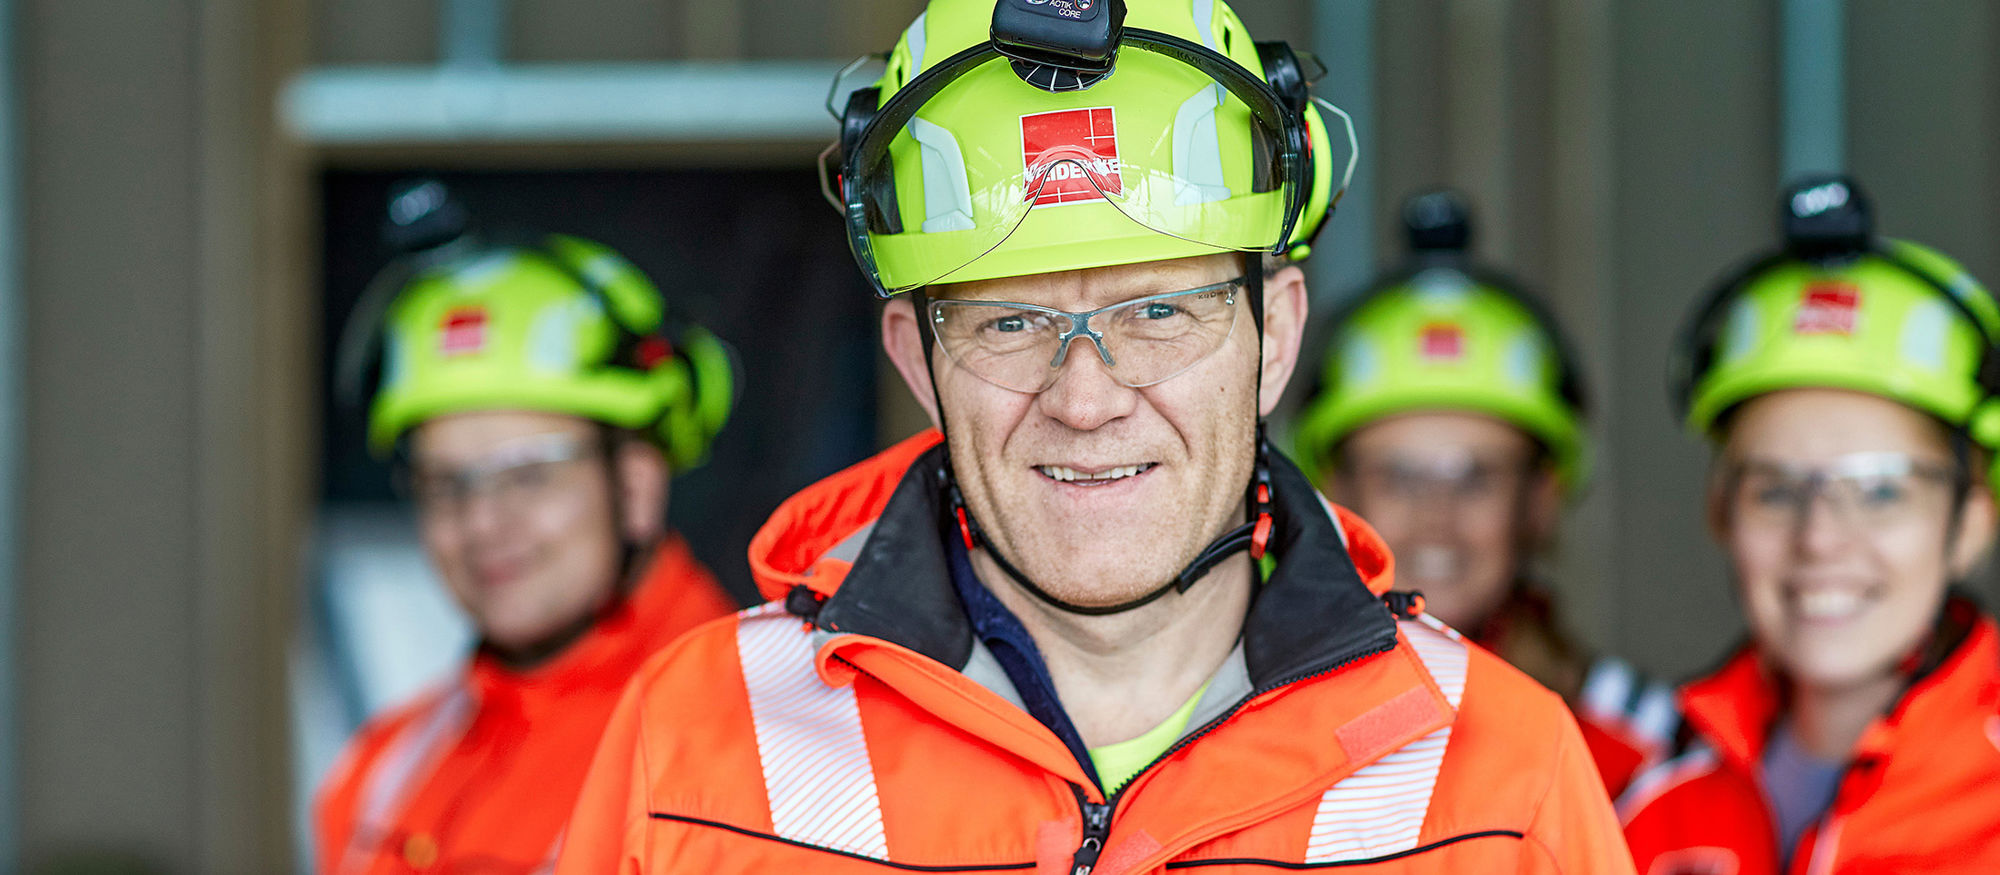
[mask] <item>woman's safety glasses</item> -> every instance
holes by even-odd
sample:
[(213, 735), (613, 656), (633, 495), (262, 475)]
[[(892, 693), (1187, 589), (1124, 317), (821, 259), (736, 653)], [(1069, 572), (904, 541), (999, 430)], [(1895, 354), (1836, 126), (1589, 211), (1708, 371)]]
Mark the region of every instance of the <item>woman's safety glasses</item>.
[(937, 299), (928, 303), (928, 315), (941, 349), (957, 365), (991, 384), (1022, 393), (1040, 393), (1056, 383), (1073, 341), (1088, 340), (1114, 381), (1136, 389), (1160, 383), (1184, 372), (1219, 349), (1234, 328), (1247, 276), (1183, 291), (1144, 296), (1080, 314), (1037, 305), (999, 301)]
[(1900, 452), (1866, 452), (1846, 455), (1823, 467), (1810, 467), (1755, 460), (1734, 463), (1723, 471), (1733, 519), (1737, 524), (1764, 529), (1794, 531), (1803, 526), (1814, 503), (1823, 500), (1831, 515), (1857, 533), (1891, 528), (1925, 518), (1946, 519), (1966, 480), (1952, 466), (1922, 461)]
[(568, 476), (578, 462), (596, 457), (603, 449), (601, 441), (574, 435), (548, 434), (530, 436), (511, 442), (485, 458), (466, 465), (446, 467), (413, 460), (403, 472), (402, 484), (423, 518), (431, 520), (456, 520), (479, 498), (486, 497), (503, 515), (517, 515), (550, 499), (551, 495), (572, 481)]

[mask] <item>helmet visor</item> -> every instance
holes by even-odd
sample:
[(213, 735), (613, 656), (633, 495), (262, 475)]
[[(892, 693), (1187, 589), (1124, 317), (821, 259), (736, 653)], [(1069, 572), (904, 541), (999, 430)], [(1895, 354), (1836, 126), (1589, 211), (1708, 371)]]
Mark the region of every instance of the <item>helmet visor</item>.
[(895, 94), (845, 159), (840, 185), (851, 247), (881, 295), (953, 279), (962, 269), (1002, 248), (1042, 248), (1131, 237), (1135, 227), (1217, 251), (1280, 251), (1290, 237), (1311, 185), (1304, 117), (1283, 107), (1275, 91), (1235, 63), (1191, 43), (1127, 32), (1115, 73), (1085, 92), (1051, 95), (1021, 81), (990, 47), (976, 47), (933, 68)]

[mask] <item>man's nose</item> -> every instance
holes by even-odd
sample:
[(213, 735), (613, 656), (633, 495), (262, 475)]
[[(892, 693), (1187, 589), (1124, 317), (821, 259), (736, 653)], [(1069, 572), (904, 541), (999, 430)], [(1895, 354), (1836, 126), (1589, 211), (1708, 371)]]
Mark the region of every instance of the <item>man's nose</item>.
[(1089, 337), (1080, 335), (1071, 342), (1072, 349), (1063, 359), (1053, 384), (1037, 396), (1036, 402), (1041, 412), (1073, 429), (1092, 430), (1131, 413), (1136, 407), (1138, 391), (1122, 384), (1112, 375), (1108, 360), (1116, 361)]

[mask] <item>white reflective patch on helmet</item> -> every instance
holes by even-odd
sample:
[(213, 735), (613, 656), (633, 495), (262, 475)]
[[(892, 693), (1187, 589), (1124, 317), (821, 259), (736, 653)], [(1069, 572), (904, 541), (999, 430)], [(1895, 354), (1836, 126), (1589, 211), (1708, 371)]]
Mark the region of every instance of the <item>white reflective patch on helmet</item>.
[(1435, 268), (1419, 272), (1408, 281), (1418, 300), (1427, 305), (1460, 305), (1474, 288), (1473, 282), (1461, 272), (1447, 268)]
[(1732, 305), (1730, 314), (1725, 324), (1724, 333), (1719, 349), (1717, 363), (1734, 361), (1749, 355), (1758, 345), (1761, 328), (1761, 316), (1753, 300), (1746, 296), (1740, 298)]
[(578, 349), (580, 329), (587, 321), (598, 317), (598, 308), (594, 300), (573, 298), (542, 308), (535, 316), (530, 325), (526, 341), (526, 364), (532, 370), (561, 374), (578, 370)]
[(1219, 138), (1214, 115), (1225, 97), (1225, 89), (1219, 83), (1203, 87), (1179, 106), (1174, 123), (1173, 169), (1176, 206), (1186, 206), (1227, 200), (1232, 194), (1224, 179)]
[(1502, 363), (1502, 373), (1505, 380), (1511, 384), (1526, 389), (1534, 388), (1540, 384), (1545, 357), (1544, 348), (1533, 332), (1524, 330), (1516, 333), (1507, 343)]
[(1363, 386), (1374, 382), (1382, 376), (1380, 353), (1372, 339), (1359, 335), (1352, 335), (1342, 344), (1341, 361), (1341, 381), (1352, 386)]
[(920, 71), (924, 69), (924, 54), (926, 37), (925, 28), (927, 11), (919, 13), (904, 34), (904, 42), (910, 54), (910, 63), (912, 71)]
[(1943, 371), (1946, 365), (1945, 355), (1954, 313), (1949, 306), (1938, 300), (1924, 300), (1913, 305), (1903, 323), (1899, 342), (1900, 356), (1906, 361), (1933, 371)]
[(517, 259), (522, 258), (518, 252), (497, 251), (479, 257), (452, 269), (450, 276), (453, 292), (461, 295), (482, 293), (486, 291), (483, 287), (505, 276), (517, 267)]
[(962, 152), (958, 141), (949, 130), (918, 117), (912, 117), (906, 126), (911, 138), (919, 144), (926, 217), (921, 227), (924, 233), (969, 230), (975, 228), (968, 180)]

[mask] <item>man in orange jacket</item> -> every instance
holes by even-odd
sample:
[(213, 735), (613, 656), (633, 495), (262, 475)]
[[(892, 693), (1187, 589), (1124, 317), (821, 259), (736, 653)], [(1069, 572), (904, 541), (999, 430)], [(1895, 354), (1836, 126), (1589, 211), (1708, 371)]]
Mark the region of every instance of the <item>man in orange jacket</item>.
[(316, 805), (317, 866), (322, 873), (547, 871), (598, 737), (625, 683), (646, 658), (690, 627), (733, 611), (733, 603), (664, 523), (669, 472), (698, 463), (732, 403), (732, 365), (721, 343), (696, 327), (670, 325), (658, 292), (636, 268), (601, 245), (557, 235), (522, 246), (489, 245), (464, 235), (457, 209), (433, 182), (403, 190), (391, 204), (392, 228), (425, 246), (379, 278), (375, 294), (396, 294), (378, 331), (384, 373), (370, 409), (370, 440), (378, 451), (394, 451), (416, 507), (423, 542), (444, 582), (478, 628), (481, 644), (464, 673), (428, 695), (373, 719), (359, 731), (323, 784)]
[(1260, 433), (1298, 358), (1307, 299), (1302, 272), (1283, 258), (1299, 258), (1341, 183), (1319, 107), (1307, 98), (1307, 64), (1281, 44), (1256, 44), (1222, 2), (1124, 4), (1115, 0), (934, 0), (891, 55), (881, 84), (849, 99), (837, 178), (857, 259), (888, 302), (882, 324), (888, 354), (943, 432), (910, 440), (787, 501), (753, 542), (752, 564), (771, 605), (693, 632), (642, 671), (614, 716), (577, 806), (559, 873), (995, 871), (1120, 875), (1189, 867), (1221, 872), (1343, 866), (1375, 871), (1629, 872), (1629, 860), (1575, 724), (1557, 697), (1394, 596), (1388, 551), (1360, 519), (1330, 507)]
[(1920, 245), (1873, 237), (1867, 202), (1849, 180), (1820, 177), (1786, 192), (1786, 247), (1722, 283), (1696, 311), (1683, 335), (1679, 399), (1690, 427), (1717, 442), (1707, 510), (1712, 530), (1729, 555), (1751, 640), (1717, 672), (1686, 687), (1681, 698), (1691, 734), (1682, 753), (1638, 779), (1620, 804), (1632, 850), (1648, 875), (1876, 873), (1987, 873), (2000, 871), (2000, 636), (1993, 621), (1948, 586), (1970, 574), (1995, 537), (1993, 449), (2000, 446), (2000, 372), (1995, 369), (2000, 307), (1959, 265)]
[(1428, 611), (1561, 695), (1571, 706), (1609, 793), (1616, 796), (1640, 769), (1657, 761), (1671, 744), (1679, 720), (1671, 686), (1648, 681), (1623, 659), (1592, 655), (1565, 632), (1534, 565), (1556, 538), (1565, 499), (1579, 493), (1588, 474), (1587, 400), (1581, 368), (1556, 321), (1524, 289), (1469, 257), (1473, 227), (1464, 202), (1451, 191), (1429, 191), (1409, 197), (1402, 210), (1410, 254), (1405, 262), (1336, 314), (1315, 389), (1298, 418), (1293, 440), (1299, 465), (1331, 496), (1369, 520), (1400, 558), (1398, 588), (1422, 593)]

